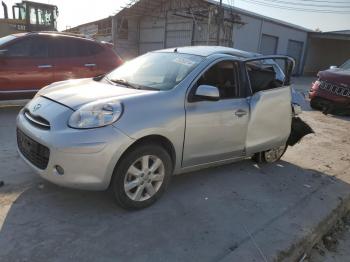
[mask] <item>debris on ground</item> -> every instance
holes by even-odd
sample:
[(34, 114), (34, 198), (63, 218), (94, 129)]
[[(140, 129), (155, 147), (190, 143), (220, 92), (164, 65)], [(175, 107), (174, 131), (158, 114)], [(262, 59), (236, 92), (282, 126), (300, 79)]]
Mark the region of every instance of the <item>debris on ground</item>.
[(43, 183), (39, 183), (38, 186), (38, 188), (42, 190), (43, 188), (44, 190), (44, 184)]
[(325, 257), (327, 253), (331, 252), (332, 253), (336, 253), (339, 242), (343, 237), (343, 236), (350, 228), (350, 211), (346, 216), (339, 220), (337, 222), (333, 228), (323, 237), (319, 243), (315, 245), (310, 253), (311, 253), (307, 260), (303, 260), (306, 261), (317, 261), (312, 259), (315, 258), (318, 256)]

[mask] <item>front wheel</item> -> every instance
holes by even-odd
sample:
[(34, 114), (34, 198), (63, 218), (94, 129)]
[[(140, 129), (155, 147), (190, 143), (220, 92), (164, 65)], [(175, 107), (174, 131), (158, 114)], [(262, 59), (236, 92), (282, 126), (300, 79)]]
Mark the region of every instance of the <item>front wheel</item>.
[(284, 154), (286, 151), (288, 146), (286, 145), (284, 145), (279, 147), (265, 151), (257, 153), (252, 157), (253, 160), (258, 163), (273, 163), (281, 159), (281, 158)]
[(111, 187), (114, 195), (119, 205), (127, 209), (139, 209), (147, 207), (153, 204), (161, 195), (167, 187), (172, 173), (172, 161), (167, 151), (163, 147), (156, 145), (143, 145), (133, 149), (123, 157), (115, 170), (112, 181)]

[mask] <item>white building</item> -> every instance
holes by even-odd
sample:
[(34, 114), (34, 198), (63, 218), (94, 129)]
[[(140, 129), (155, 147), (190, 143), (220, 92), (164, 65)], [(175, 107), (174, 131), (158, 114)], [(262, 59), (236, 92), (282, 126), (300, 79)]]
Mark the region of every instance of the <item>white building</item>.
[[(173, 47), (195, 45), (221, 45), (264, 54), (276, 54), (289, 55), (295, 58), (297, 62), (295, 73), (299, 74), (303, 72), (303, 66), (305, 62), (307, 42), (309, 30), (302, 27), (234, 7), (223, 5), (224, 15), (220, 10), (218, 2), (211, 0), (135, 0), (113, 17), (112, 28), (112, 38), (118, 52), (125, 58), (130, 58), (154, 50)], [(220, 26), (219, 38), (217, 33)]]

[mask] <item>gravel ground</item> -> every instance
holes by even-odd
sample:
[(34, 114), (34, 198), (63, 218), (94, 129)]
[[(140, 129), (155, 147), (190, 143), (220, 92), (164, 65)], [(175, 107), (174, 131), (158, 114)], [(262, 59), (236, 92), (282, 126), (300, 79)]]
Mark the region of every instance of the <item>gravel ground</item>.
[[(350, 118), (331, 115), (325, 116), (318, 113), (312, 114), (312, 119), (308, 119), (308, 123), (313, 122), (312, 125), (315, 130), (322, 126), (322, 132), (316, 132), (316, 136), (320, 139), (318, 143), (319, 149), (316, 154), (315, 153), (310, 160), (318, 162), (316, 164), (320, 170), (324, 170), (348, 182), (349, 182), (347, 177), (350, 173), (350, 142), (349, 131), (340, 135), (339, 131), (344, 128), (350, 128)], [(330, 233), (323, 237), (322, 241), (316, 245), (309, 256), (305, 261), (312, 262), (350, 262), (350, 213), (337, 224)], [(307, 93), (307, 84), (311, 80), (307, 78), (295, 78), (296, 89), (306, 95)], [(322, 154), (329, 155), (328, 161), (321, 163), (317, 161)], [(329, 154), (326, 152), (331, 150), (334, 149), (340, 153), (340, 155)], [(303, 109), (307, 111), (313, 111), (307, 107)], [(304, 117), (309, 114), (304, 114)]]

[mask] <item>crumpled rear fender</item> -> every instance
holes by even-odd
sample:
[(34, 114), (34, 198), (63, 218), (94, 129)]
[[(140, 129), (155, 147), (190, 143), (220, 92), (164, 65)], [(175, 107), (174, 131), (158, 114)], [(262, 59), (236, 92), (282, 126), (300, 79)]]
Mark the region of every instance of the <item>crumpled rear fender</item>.
[(298, 117), (294, 117), (293, 116), (292, 121), (291, 133), (288, 139), (287, 143), (289, 146), (293, 146), (299, 142), (305, 136), (312, 133), (315, 133), (313, 129), (305, 122), (300, 118)]

